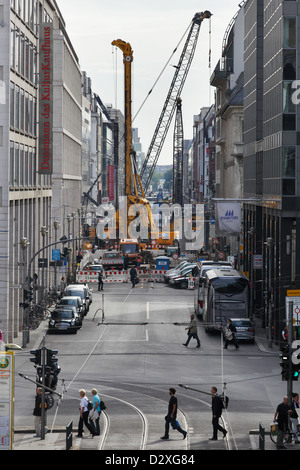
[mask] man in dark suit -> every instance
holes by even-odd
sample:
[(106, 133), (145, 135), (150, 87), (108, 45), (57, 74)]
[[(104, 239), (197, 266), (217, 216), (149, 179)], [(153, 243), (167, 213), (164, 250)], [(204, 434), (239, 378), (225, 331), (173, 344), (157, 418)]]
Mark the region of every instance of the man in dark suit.
[(212, 399), (212, 417), (213, 433), (213, 437), (210, 438), (210, 440), (217, 440), (217, 438), (218, 430), (222, 432), (223, 434), (223, 438), (227, 435), (227, 430), (222, 427), (219, 423), (219, 418), (220, 418), (222, 414), (223, 404), (222, 399), (217, 393), (217, 388), (213, 386), (211, 389)]

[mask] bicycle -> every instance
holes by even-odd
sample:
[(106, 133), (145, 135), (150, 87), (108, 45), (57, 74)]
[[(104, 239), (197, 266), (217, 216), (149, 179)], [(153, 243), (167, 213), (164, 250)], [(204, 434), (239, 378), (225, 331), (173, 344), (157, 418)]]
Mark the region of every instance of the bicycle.
[[(290, 444), (294, 441), (298, 439), (297, 433), (289, 429), (287, 429), (283, 437), (283, 445), (286, 444)], [(270, 438), (273, 443), (277, 445), (277, 439), (279, 430), (278, 429), (278, 424), (276, 423), (270, 425)]]

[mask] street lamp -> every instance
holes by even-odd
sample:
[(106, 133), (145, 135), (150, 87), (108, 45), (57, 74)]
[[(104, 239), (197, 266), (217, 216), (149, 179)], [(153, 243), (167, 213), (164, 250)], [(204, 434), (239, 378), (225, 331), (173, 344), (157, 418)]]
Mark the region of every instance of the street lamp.
[(44, 277), (45, 257), (44, 253), (45, 241), (46, 234), (48, 233), (48, 230), (46, 226), (42, 226), (40, 230), (43, 240), (43, 255), (42, 272), (42, 299), (44, 296)]
[(250, 249), (251, 254), (250, 257), (250, 284), (251, 282), (250, 289), (250, 318), (253, 322), (253, 318), (254, 290), (254, 238), (256, 230), (253, 226), (249, 229), (248, 233), (250, 236), (250, 244), (251, 242)]
[[(68, 255), (67, 264), (68, 268), (67, 269), (68, 273), (67, 277), (68, 283), (70, 280), (70, 246), (70, 242), (69, 240), (68, 242)], [(70, 230), (70, 226), (72, 218), (72, 215), (70, 214), (67, 215), (68, 227), (68, 237), (67, 235), (68, 240), (72, 239), (71, 238)]]
[[(27, 251), (27, 248), (30, 244), (27, 238), (28, 237), (22, 237), (20, 243), (21, 248), (23, 253), (23, 322), (22, 343), (22, 348), (26, 347), (27, 341), (29, 341), (28, 334), (29, 336), (28, 323), (28, 318), (27, 311), (28, 313), (27, 304), (25, 301), (25, 291), (27, 291), (26, 278), (26, 269), (27, 259), (26, 255)], [(28, 279), (28, 288), (30, 283), (30, 279)]]
[[(54, 278), (55, 292), (57, 292), (57, 261), (55, 258), (54, 265)], [(59, 222), (55, 220), (54, 222), (55, 238), (55, 242), (57, 242), (57, 231), (60, 227), (60, 223)]]

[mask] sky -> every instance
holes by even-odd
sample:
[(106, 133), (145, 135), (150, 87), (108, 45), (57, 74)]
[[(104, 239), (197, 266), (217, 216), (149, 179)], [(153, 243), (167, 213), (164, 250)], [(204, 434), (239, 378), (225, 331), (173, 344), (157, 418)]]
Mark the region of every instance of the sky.
[[(139, 0), (115, 1), (101, 0), (56, 0), (66, 23), (66, 29), (79, 59), (81, 70), (86, 72), (91, 79), (93, 91), (100, 96), (103, 103), (110, 104), (124, 112), (124, 71), (122, 51), (111, 44), (113, 40), (120, 39), (130, 43), (133, 50), (132, 79), (132, 107), (133, 127), (137, 127), (143, 151), (146, 155), (174, 75), (174, 66), (178, 63), (187, 35), (180, 41), (187, 31), (196, 12), (208, 10), (212, 13), (211, 22), (207, 18), (202, 22), (195, 55), (181, 95), (184, 133), (184, 139), (191, 139), (193, 135), (193, 117), (200, 113), (201, 108), (211, 106), (214, 101), (214, 89), (209, 84), (210, 77), (221, 56), (223, 38), (227, 27), (239, 8), (239, 0), (153, 0), (149, 1)], [(158, 165), (172, 164), (174, 118), (158, 161)], [(154, 88), (154, 85), (177, 45), (178, 48)], [(211, 68), (209, 68), (209, 48), (211, 52)], [(149, 91), (153, 90), (148, 98)]]

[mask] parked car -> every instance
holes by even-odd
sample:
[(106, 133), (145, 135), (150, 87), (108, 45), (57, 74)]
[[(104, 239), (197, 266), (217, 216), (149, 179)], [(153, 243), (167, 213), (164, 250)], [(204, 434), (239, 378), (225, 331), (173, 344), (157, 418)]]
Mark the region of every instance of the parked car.
[(184, 261), (181, 263), (175, 268), (166, 272), (166, 273), (164, 276), (164, 281), (165, 283), (169, 283), (171, 277), (173, 277), (179, 274), (188, 266), (192, 264), (191, 262)]
[(76, 310), (76, 307), (72, 306), (66, 306), (57, 308), (51, 313), (51, 317), (49, 321), (48, 330), (49, 332), (60, 331), (67, 331), (76, 334), (78, 330), (82, 327), (82, 322)]
[(255, 329), (253, 324), (250, 319), (246, 318), (232, 318), (232, 323), (236, 328), (236, 338), (239, 342), (241, 340), (248, 341), (254, 344), (255, 338)]
[(191, 264), (184, 268), (181, 273), (174, 276), (170, 277), (169, 283), (171, 286), (178, 287), (182, 289), (187, 289), (188, 287), (188, 281), (190, 276), (191, 278), (192, 271), (196, 264)]
[(86, 290), (80, 285), (71, 285), (66, 287), (65, 291), (63, 296), (67, 296), (67, 297), (71, 296), (75, 297), (79, 296), (82, 299), (84, 308), (83, 307), (84, 313), (85, 316), (88, 313), (89, 309), (89, 299), (88, 301)]
[(63, 297), (62, 297), (57, 305), (57, 307), (64, 306), (69, 306), (67, 305), (75, 306), (78, 314), (81, 319), (82, 320), (84, 316), (84, 306), (82, 298), (78, 296), (65, 296)]

